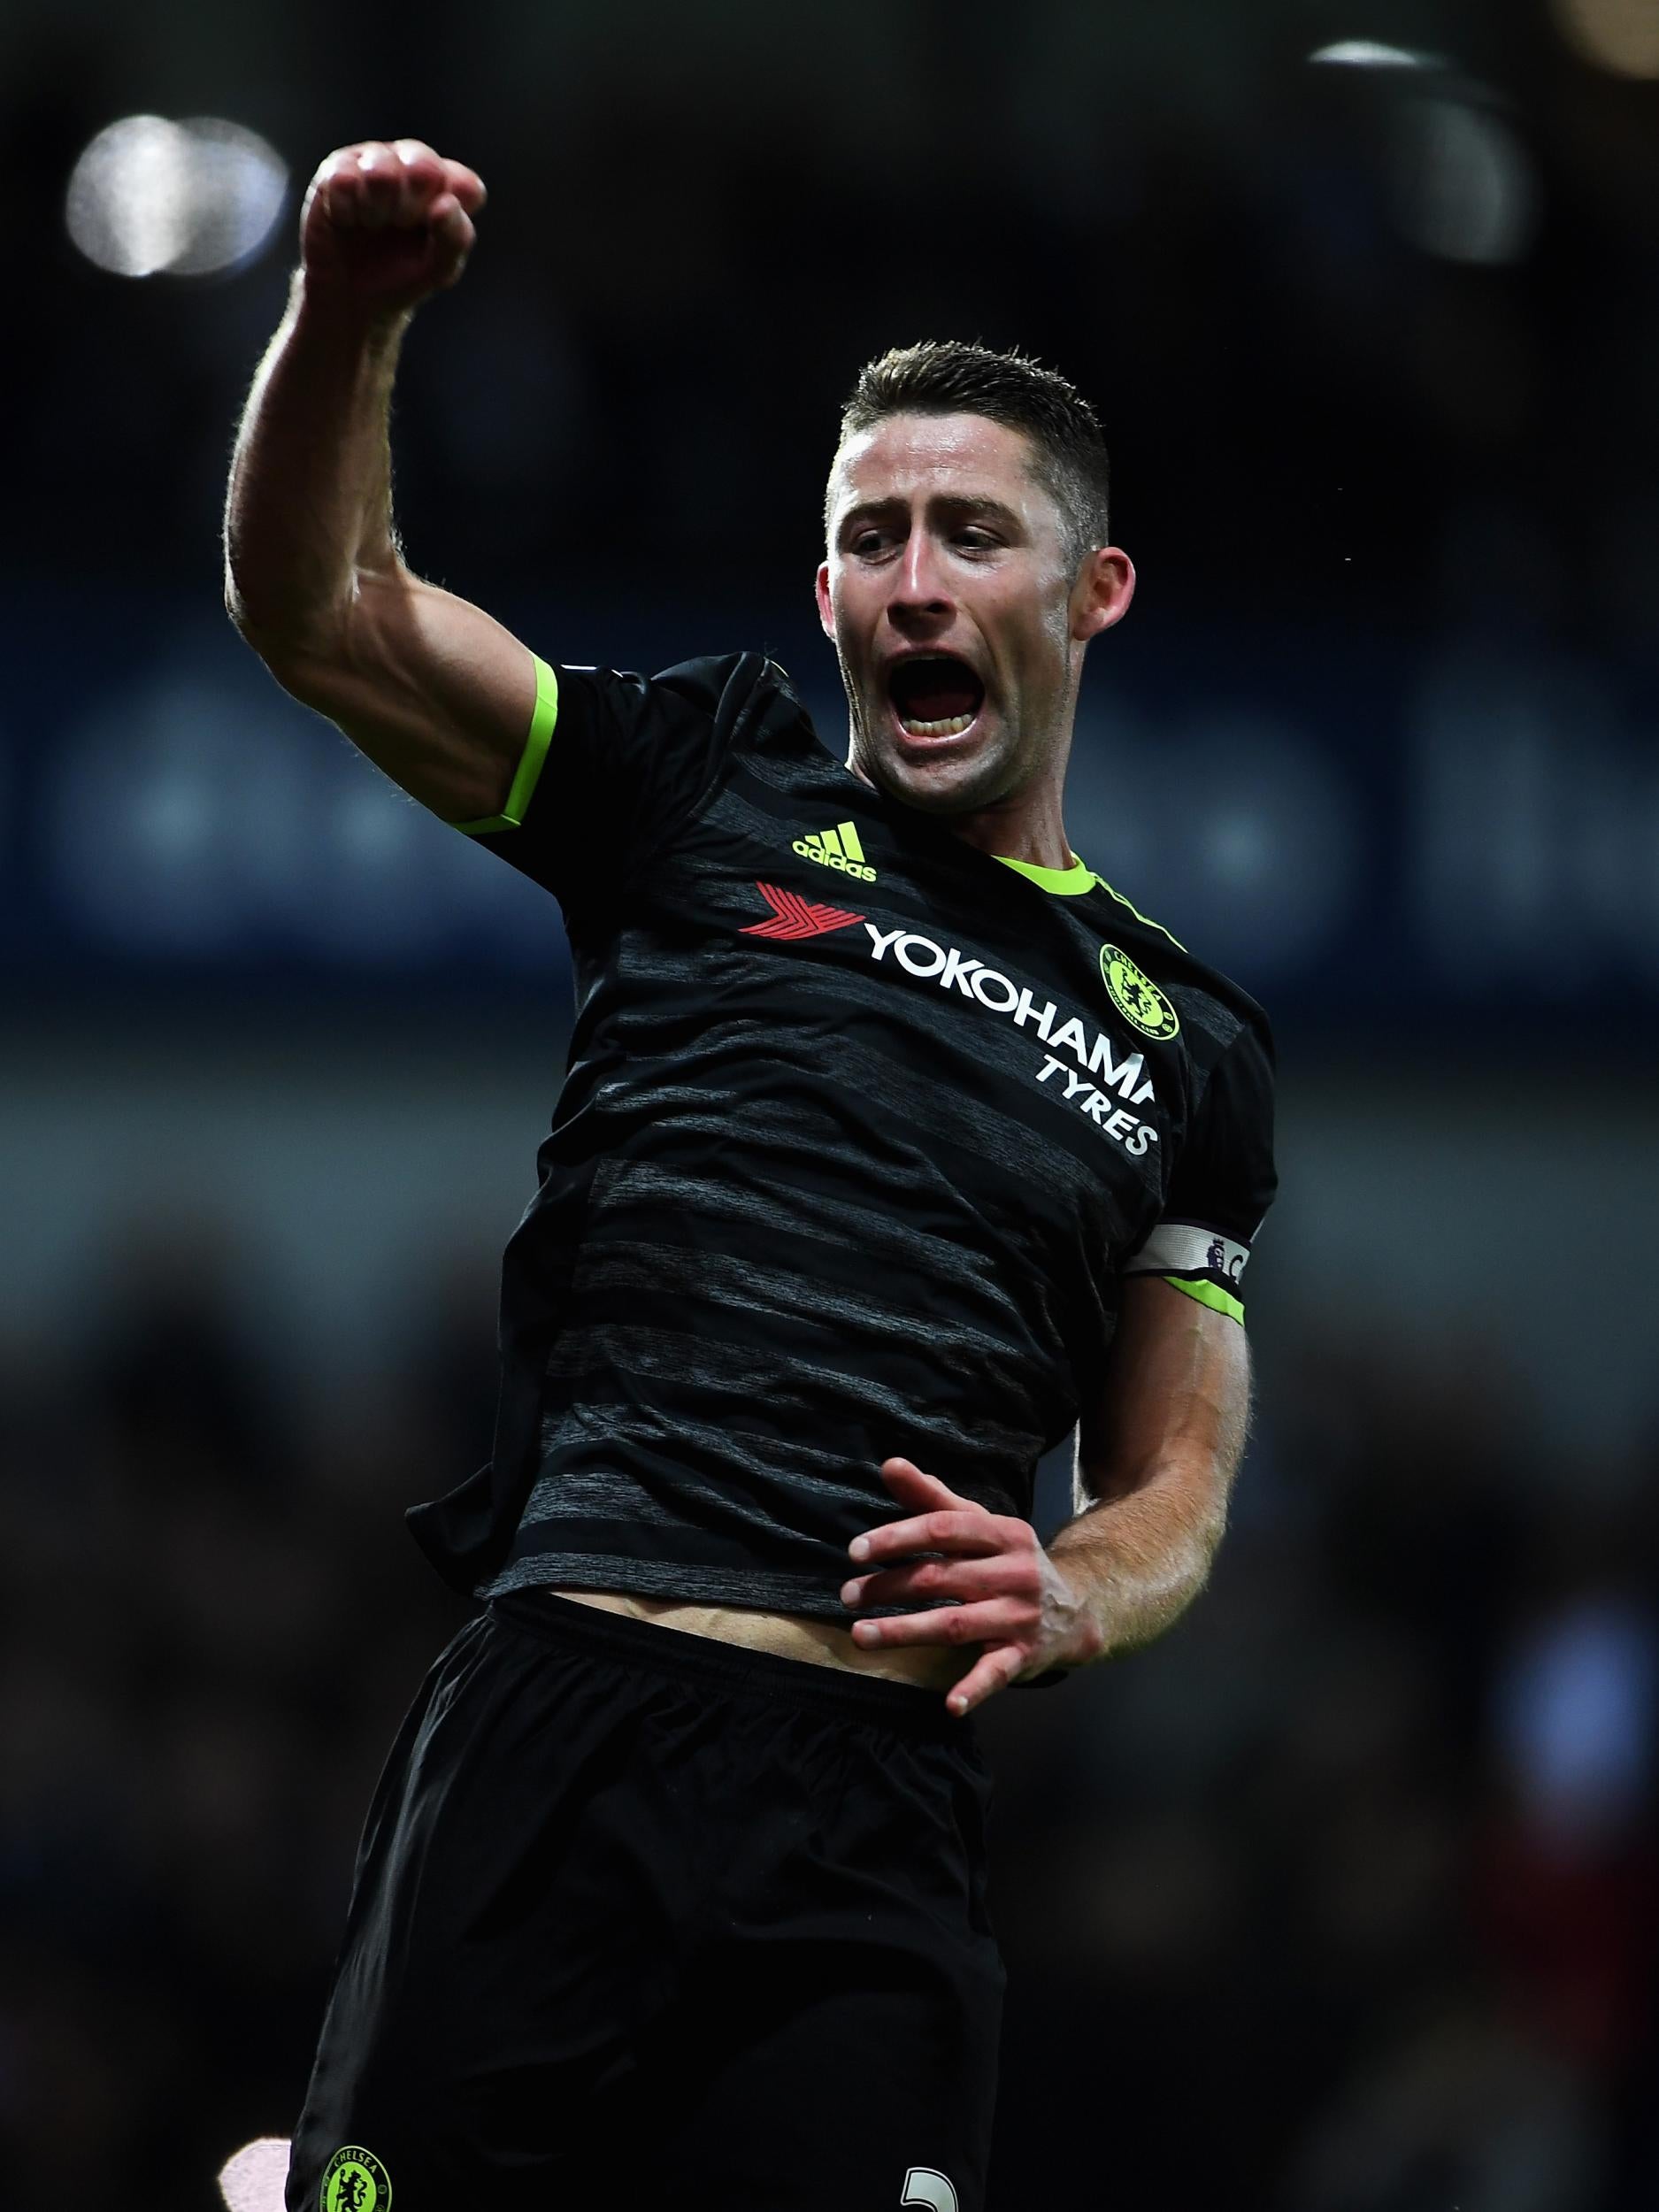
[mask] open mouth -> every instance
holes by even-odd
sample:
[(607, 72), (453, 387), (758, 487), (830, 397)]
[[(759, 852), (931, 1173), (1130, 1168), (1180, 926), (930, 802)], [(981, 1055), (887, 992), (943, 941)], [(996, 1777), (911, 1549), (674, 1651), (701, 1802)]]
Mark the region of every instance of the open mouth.
[(969, 729), (985, 699), (985, 686), (977, 674), (963, 661), (949, 656), (913, 656), (896, 661), (888, 671), (888, 691), (900, 724), (908, 734), (923, 737), (957, 736)]

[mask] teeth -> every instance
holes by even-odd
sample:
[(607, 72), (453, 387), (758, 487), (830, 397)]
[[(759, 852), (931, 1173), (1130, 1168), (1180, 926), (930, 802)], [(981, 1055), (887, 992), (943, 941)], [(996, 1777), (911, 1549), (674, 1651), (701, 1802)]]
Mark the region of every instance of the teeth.
[(963, 733), (971, 726), (975, 716), (969, 714), (937, 720), (926, 720), (900, 716), (902, 725), (908, 733), (925, 735), (952, 735)]

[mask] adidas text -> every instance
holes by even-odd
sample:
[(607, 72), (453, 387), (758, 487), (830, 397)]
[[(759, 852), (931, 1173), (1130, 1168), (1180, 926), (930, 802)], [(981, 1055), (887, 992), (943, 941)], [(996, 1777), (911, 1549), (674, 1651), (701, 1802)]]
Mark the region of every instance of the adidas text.
[(855, 823), (847, 820), (828, 831), (808, 833), (794, 841), (792, 849), (800, 856), (864, 882), (876, 881), (876, 871), (867, 864)]

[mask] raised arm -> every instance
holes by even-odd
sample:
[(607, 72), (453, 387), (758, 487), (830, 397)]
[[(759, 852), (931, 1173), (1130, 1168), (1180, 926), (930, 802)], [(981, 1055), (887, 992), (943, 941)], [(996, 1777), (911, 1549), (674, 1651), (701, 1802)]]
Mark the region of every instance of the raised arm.
[(415, 140), (354, 145), (332, 154), (312, 179), (301, 217), (301, 257), (287, 311), (254, 381), (235, 446), (225, 521), (226, 601), (232, 620), (285, 689), (337, 724), (389, 777), (448, 821), (470, 825), (500, 816), (537, 722), (550, 719), (530, 651), (480, 609), (413, 575), (403, 560), (394, 531), (388, 424), (390, 398), (403, 335), (417, 306), (461, 277), (486, 191), (477, 174)]

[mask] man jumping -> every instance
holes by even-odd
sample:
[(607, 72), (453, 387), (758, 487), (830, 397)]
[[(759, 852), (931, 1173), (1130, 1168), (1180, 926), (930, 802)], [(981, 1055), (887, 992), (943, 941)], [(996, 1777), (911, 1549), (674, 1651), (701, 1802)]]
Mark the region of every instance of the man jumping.
[[(411, 1518), (439, 1571), (485, 1605), (436, 1663), (376, 1790), (288, 2188), (290, 2212), (703, 2207), (710, 2212), (982, 2212), (1002, 1973), (984, 1900), (985, 1773), (968, 1716), (992, 1694), (1141, 1646), (1171, 1624), (1205, 1582), (1245, 1432), (1248, 1380), (1239, 1279), (1272, 1191), (1271, 1043), (1260, 1009), (1092, 872), (1066, 840), (1061, 795), (1086, 647), (1128, 609), (1134, 572), (1108, 538), (1106, 452), (1094, 413), (1064, 379), (1021, 357), (952, 342), (909, 347), (866, 366), (841, 422), (816, 595), (849, 703), (845, 756), (826, 749), (781, 670), (755, 652), (695, 660), (649, 679), (544, 661), (480, 610), (411, 573), (393, 533), (387, 420), (398, 352), (413, 310), (462, 275), (485, 190), (472, 170), (405, 140), (333, 154), (309, 189), (292, 300), (249, 400), (229, 487), (226, 587), (233, 619), (275, 675), (422, 803), (550, 890), (562, 905), (577, 987), (569, 1071), (503, 1274), (500, 1409), (490, 1465)], [(1076, 1427), (1076, 1516), (1044, 1547), (1030, 1524), (1036, 1461)]]

